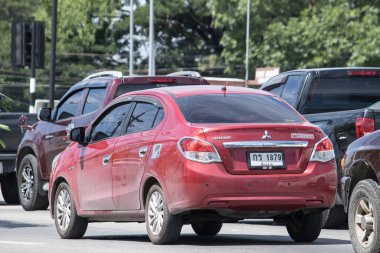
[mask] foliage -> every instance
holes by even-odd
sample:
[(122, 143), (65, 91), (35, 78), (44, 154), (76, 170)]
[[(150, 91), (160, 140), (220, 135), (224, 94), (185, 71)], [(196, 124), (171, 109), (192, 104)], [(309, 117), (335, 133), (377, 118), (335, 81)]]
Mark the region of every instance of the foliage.
[[(2, 124), (0, 124), (0, 130), (10, 131), (10, 130), (9, 126)], [(0, 139), (0, 146), (4, 149), (6, 149), (6, 145), (3, 140)]]
[[(310, 67), (359, 66), (375, 66), (380, 64), (380, 34), (379, 30), (380, 16), (380, 1), (356, 1), (338, 0), (334, 1), (324, 0), (319, 1), (285, 0), (251, 0), (251, 17), (252, 15), (250, 41), (252, 68), (256, 66), (279, 66), (283, 70)], [(225, 29), (222, 41), (224, 47), (223, 58), (228, 66), (227, 71), (232, 72), (234, 67), (244, 60), (245, 46), (245, 31), (237, 27), (245, 27), (246, 17), (246, 1), (229, 1), (211, 0), (216, 25)]]

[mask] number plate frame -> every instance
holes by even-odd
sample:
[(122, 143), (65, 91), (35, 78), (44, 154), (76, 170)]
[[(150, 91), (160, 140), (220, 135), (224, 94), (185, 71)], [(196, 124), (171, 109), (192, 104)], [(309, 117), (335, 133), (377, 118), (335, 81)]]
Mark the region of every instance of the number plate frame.
[[(248, 151), (246, 152), (247, 160), (247, 164), (249, 169), (252, 170), (285, 170), (286, 168), (286, 166), (285, 155), (283, 151)], [(251, 163), (251, 154), (268, 154), (275, 153), (281, 153), (282, 157), (282, 165), (266, 166), (268, 167), (262, 166), (252, 166)]]

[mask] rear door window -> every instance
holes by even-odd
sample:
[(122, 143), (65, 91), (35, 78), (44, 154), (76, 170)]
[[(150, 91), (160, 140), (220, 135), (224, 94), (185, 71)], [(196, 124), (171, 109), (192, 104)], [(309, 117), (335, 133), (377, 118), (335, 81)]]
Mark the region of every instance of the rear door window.
[(105, 88), (96, 88), (94, 89), (90, 89), (86, 99), (83, 111), (83, 114), (86, 114), (94, 111), (99, 108), (105, 96), (106, 90)]
[(301, 76), (296, 75), (292, 75), (288, 77), (287, 81), (284, 86), (281, 97), (292, 106), (296, 106), (295, 105), (297, 101), (299, 90), (301, 86)]
[(365, 108), (379, 101), (380, 101), (380, 78), (376, 77), (350, 77), (345, 78), (322, 78), (313, 80), (309, 90), (303, 111), (306, 114), (329, 112), (335, 111), (352, 110)]
[(176, 100), (184, 116), (188, 122), (195, 123), (285, 123), (302, 122), (303, 120), (297, 112), (291, 107), (276, 97), (267, 95), (249, 94), (208, 94), (206, 95), (197, 95), (177, 98)]
[(264, 89), (265, 90), (270, 92), (276, 95), (281, 97), (282, 92), (284, 88), (284, 84), (280, 85), (278, 85), (274, 86), (274, 85), (268, 88)]

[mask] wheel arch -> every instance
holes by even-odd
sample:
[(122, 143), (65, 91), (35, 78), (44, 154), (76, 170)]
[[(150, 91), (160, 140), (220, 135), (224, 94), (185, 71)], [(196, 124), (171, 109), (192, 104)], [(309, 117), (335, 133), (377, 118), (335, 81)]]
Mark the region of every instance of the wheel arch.
[[(38, 164), (39, 162), (39, 161), (36, 155), (36, 153), (34, 149), (30, 146), (25, 146), (19, 150), (17, 155), (16, 164), (16, 173), (18, 172), (21, 162), (25, 156), (30, 154), (35, 156), (37, 159)], [(41, 174), (41, 171), (40, 172)]]
[(143, 209), (145, 209), (146, 199), (148, 195), (148, 193), (150, 189), (154, 184), (158, 184), (161, 188), (161, 185), (157, 179), (155, 177), (151, 176), (152, 177), (147, 178), (142, 189), (142, 205)]
[(63, 182), (64, 182), (70, 186), (66, 178), (62, 177), (58, 177), (54, 182), (52, 188), (51, 186), (50, 201), (50, 214), (53, 219), (54, 217), (54, 204), (56, 191), (59, 185)]
[(350, 175), (351, 179), (349, 187), (348, 200), (351, 197), (353, 190), (358, 183), (362, 180), (369, 179), (371, 179), (378, 184), (379, 184), (375, 171), (373, 168), (373, 166), (366, 161), (364, 160), (358, 160), (352, 167), (350, 171)]

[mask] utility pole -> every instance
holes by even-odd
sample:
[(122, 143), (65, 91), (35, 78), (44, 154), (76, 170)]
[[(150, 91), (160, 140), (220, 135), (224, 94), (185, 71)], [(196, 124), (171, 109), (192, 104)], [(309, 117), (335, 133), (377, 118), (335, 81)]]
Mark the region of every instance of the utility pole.
[[(134, 33), (134, 13), (133, 4), (133, 0), (130, 0), (130, 25), (129, 29), (130, 31), (129, 35), (130, 39), (129, 44), (129, 75), (132, 76), (134, 71), (134, 37), (133, 39)], [(127, 5), (127, 0), (124, 1), (125, 5)]]
[(149, 55), (149, 64), (148, 75), (152, 76), (155, 75), (155, 55), (154, 36), (154, 0), (150, 0), (150, 11), (149, 30), (149, 48), (150, 46)]
[(248, 87), (249, 73), (249, 45), (250, 27), (250, 0), (247, 0), (247, 14), (246, 33), (246, 54), (245, 75), (245, 87)]
[(51, 52), (50, 63), (49, 84), (49, 106), (52, 110), (54, 107), (54, 101), (55, 81), (55, 77), (56, 51), (56, 36), (57, 16), (57, 0), (53, 0), (52, 9), (52, 14), (51, 35)]
[(31, 53), (31, 69), (30, 88), (30, 98), (29, 109), (29, 113), (34, 113), (35, 94), (36, 86), (35, 72), (36, 64), (36, 23), (34, 22), (32, 22), (32, 30), (31, 28), (32, 34)]

